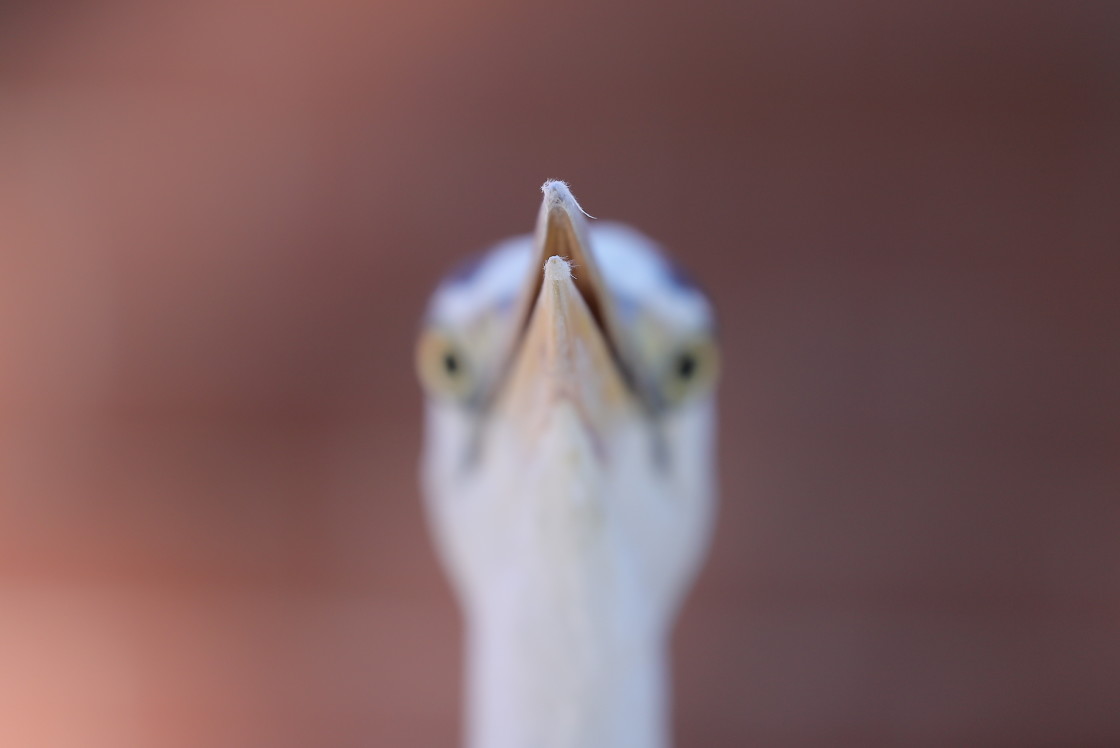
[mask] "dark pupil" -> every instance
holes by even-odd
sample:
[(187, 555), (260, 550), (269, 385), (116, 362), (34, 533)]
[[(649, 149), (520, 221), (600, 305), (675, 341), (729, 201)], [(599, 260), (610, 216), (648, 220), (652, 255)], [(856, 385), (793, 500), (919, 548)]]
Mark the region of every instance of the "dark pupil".
[(449, 351), (444, 354), (443, 359), (443, 365), (445, 370), (448, 375), (453, 376), (457, 374), (461, 366), (455, 353)]
[(691, 379), (695, 372), (697, 365), (695, 357), (690, 354), (683, 354), (678, 358), (677, 365), (677, 373), (680, 378), (685, 380)]

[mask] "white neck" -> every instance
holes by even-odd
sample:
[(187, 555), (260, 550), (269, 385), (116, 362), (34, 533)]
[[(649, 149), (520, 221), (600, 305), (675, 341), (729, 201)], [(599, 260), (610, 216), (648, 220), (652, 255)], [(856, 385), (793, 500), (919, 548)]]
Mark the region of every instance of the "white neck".
[(513, 437), (498, 431), (486, 448), (492, 459), (468, 491), (451, 486), (430, 492), (437, 539), (463, 607), (466, 625), (467, 745), (471, 748), (666, 748), (670, 744), (668, 638), (682, 592), (693, 573), (706, 540), (711, 503), (703, 485), (688, 496), (668, 479), (659, 483), (634, 479), (649, 459), (649, 440), (641, 422), (635, 421), (631, 432), (613, 431), (611, 461), (602, 460), (575, 410), (558, 406), (534, 443), (528, 459)]
[(504, 589), (495, 589), (484, 604), (468, 612), (467, 711), (470, 748), (665, 748), (668, 744), (668, 673), (665, 636), (661, 626), (650, 626), (650, 615), (618, 583), (622, 580), (597, 578), (580, 573), (586, 569), (548, 578), (518, 570), (508, 576)]

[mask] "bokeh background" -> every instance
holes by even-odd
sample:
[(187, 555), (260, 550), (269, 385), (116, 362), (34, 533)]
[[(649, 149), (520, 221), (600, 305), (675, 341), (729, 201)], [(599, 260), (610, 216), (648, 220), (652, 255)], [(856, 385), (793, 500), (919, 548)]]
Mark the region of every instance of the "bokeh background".
[(722, 311), (726, 365), (722, 394), (722, 515), (712, 554), (675, 634), (675, 728), (680, 746), (1118, 746), (1120, 742), (1120, 5), (1112, 2), (864, 2), (568, 3), (195, 0), (191, 2), (7, 2), (0, 11), (0, 745), (16, 748), (237, 748), (455, 745), (459, 734), (459, 618), (427, 539), (415, 483), (420, 403), (412, 372), (412, 342), (427, 294), (448, 265), (499, 238), (531, 228), (544, 178), (566, 178), (591, 214), (633, 222), (664, 241), (710, 289)]

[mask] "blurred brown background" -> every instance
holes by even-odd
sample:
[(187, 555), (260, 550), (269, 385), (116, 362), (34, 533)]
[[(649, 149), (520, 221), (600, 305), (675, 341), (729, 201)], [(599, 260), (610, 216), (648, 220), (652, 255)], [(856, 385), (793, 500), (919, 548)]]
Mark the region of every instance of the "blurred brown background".
[(174, 4), (107, 2), (5, 4), (0, 12), (0, 746), (120, 748), (453, 745), (459, 736), (459, 618), (427, 540), (413, 475), (420, 436), (410, 348), (426, 295), (448, 264), (502, 236), (530, 229), (544, 178), (566, 178), (591, 214), (634, 222), (672, 247), (710, 288), (721, 307), (727, 359), (723, 391), (723, 512), (713, 553), (676, 634), (676, 728), (680, 746), (1079, 746), (1120, 744), (1120, 8), (1113, 2), (570, 4), (207, 0)]

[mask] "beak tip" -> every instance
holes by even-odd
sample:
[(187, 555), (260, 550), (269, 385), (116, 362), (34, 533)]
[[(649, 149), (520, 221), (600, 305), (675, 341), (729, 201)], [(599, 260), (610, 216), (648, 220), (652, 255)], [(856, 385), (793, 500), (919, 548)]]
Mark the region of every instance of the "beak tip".
[(541, 189), (544, 196), (544, 207), (546, 212), (561, 211), (571, 216), (582, 215), (592, 218), (577, 202), (568, 185), (562, 180), (546, 180)]
[(572, 279), (571, 263), (567, 260), (555, 254), (547, 260), (544, 266), (544, 281), (552, 283)]
[(570, 189), (566, 183), (560, 180), (554, 180), (550, 179), (545, 181), (541, 188), (546, 201), (552, 204), (557, 204), (565, 202), (565, 198), (569, 199), (573, 199)]

